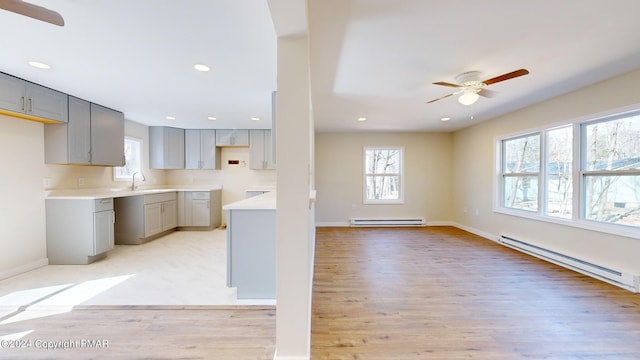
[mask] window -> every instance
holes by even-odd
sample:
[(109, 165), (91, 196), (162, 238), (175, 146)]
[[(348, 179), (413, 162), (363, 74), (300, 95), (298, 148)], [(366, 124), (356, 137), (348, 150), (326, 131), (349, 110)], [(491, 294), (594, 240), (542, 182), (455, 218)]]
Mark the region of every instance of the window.
[(141, 172), (141, 145), (142, 141), (139, 139), (129, 137), (125, 137), (124, 143), (125, 165), (121, 167), (113, 167), (114, 180), (118, 181), (121, 180), (130, 180), (134, 172)]
[(540, 170), (540, 135), (534, 134), (503, 141), (503, 161), (502, 166), (503, 188), (503, 206), (509, 208), (514, 208), (535, 211), (538, 209), (538, 178)]
[(572, 219), (573, 183), (572, 165), (573, 166), (573, 126), (565, 126), (560, 128), (550, 130), (546, 132), (546, 179), (545, 214), (549, 216), (567, 219)]
[(364, 203), (374, 204), (387, 203), (403, 203), (403, 184), (402, 180), (403, 164), (403, 147), (366, 147), (364, 150)]
[(597, 230), (628, 235), (629, 229), (640, 228), (640, 111), (636, 111), (603, 117), (593, 120), (572, 123), (499, 140), (497, 145), (500, 153), (497, 173), (499, 177), (496, 210), (518, 215), (551, 221), (555, 219), (582, 227), (591, 227)]
[(626, 116), (589, 123), (582, 124), (582, 136), (585, 140), (582, 144), (582, 154), (581, 174), (584, 190), (584, 217), (589, 220), (635, 226), (640, 227), (640, 113), (633, 116)]

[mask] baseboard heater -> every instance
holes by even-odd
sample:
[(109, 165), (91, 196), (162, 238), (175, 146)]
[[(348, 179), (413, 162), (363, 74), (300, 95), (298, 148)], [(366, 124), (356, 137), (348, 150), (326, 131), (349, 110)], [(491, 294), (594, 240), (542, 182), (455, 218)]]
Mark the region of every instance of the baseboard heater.
[(356, 227), (358, 226), (363, 227), (386, 226), (422, 226), (426, 225), (425, 219), (419, 218), (410, 218), (388, 219), (375, 219), (355, 218), (350, 221), (351, 226)]
[(498, 238), (498, 242), (506, 246), (564, 267), (584, 274), (623, 288), (636, 293), (640, 293), (640, 275), (626, 273), (579, 259), (535, 245), (509, 237), (502, 235)]

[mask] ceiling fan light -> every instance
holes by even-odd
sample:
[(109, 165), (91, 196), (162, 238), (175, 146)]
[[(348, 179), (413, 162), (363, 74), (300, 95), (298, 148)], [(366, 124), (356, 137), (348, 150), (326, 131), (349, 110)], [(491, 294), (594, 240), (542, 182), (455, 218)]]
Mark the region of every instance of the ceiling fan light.
[(469, 92), (465, 91), (458, 99), (458, 101), (462, 104), (467, 106), (473, 104), (478, 100), (479, 96), (477, 93), (473, 92)]

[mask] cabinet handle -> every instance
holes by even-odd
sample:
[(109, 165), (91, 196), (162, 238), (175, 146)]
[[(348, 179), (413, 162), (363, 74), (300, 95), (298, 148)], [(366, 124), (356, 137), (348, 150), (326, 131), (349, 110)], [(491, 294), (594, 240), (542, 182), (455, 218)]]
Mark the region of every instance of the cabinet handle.
[(112, 210), (112, 221), (114, 225), (116, 222), (116, 215), (115, 211)]
[(33, 99), (29, 98), (29, 112), (33, 112), (32, 100)]
[(23, 95), (21, 98), (22, 106), (21, 110), (24, 112), (26, 109), (26, 103), (25, 98)]

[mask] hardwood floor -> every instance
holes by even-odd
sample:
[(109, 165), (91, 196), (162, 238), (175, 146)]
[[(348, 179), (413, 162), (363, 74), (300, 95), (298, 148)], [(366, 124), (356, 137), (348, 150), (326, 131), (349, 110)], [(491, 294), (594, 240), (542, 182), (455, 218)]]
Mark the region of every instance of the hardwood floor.
[[(191, 306), (186, 307), (170, 306), (94, 306), (79, 307), (67, 313), (0, 325), (1, 335), (16, 333), (32, 330), (34, 331), (22, 338), (22, 348), (0, 348), (0, 359), (137, 359), (180, 359), (227, 360), (231, 359), (262, 360), (272, 360), (275, 349), (275, 310), (272, 306), (258, 307), (233, 307)], [(47, 349), (42, 346), (54, 347), (59, 340), (58, 346), (65, 345), (69, 348)]]
[(451, 227), (428, 227), (422, 228), (318, 228), (313, 292), (311, 349), (312, 359), (542, 359), (640, 359), (640, 296), (627, 291), (501, 246), (490, 241)]
[[(312, 359), (383, 359), (387, 360), (442, 359), (640, 359), (640, 296), (512, 250), (460, 230), (448, 227), (420, 228), (317, 228), (312, 317), (311, 351)], [(275, 311), (274, 307), (150, 306), (91, 306), (77, 306), (73, 311), (15, 322), (0, 323), (0, 338), (32, 330), (21, 339), (26, 341), (107, 340), (108, 348), (84, 347), (50, 350), (35, 347), (0, 349), (0, 359), (197, 359), (272, 360), (275, 349)]]

